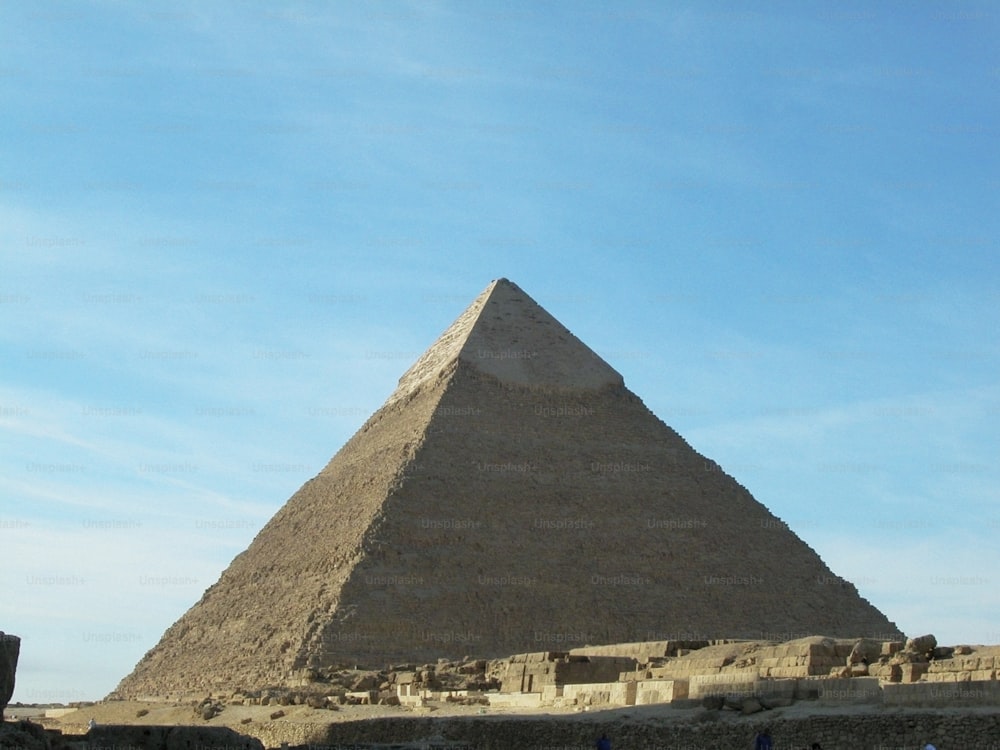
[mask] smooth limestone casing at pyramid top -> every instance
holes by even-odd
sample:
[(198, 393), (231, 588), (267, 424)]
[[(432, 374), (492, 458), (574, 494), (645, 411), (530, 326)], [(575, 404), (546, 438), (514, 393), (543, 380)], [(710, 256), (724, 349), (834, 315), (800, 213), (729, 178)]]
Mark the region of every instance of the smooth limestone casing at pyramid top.
[(392, 663), (563, 649), (578, 645), (678, 638), (786, 638), (788, 633), (879, 637), (899, 630), (729, 475), (692, 449), (625, 387), (621, 376), (511, 282), (494, 281), (400, 380), (397, 390), (318, 474), (294, 494), (195, 605), (170, 628), (115, 691), (121, 697), (289, 683), (307, 671), (340, 665), (381, 667)]

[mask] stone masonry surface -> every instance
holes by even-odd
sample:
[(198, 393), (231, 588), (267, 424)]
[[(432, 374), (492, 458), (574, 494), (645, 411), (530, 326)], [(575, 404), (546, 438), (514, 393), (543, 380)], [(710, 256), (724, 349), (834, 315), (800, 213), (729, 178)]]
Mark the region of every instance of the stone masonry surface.
[(170, 628), (115, 691), (128, 697), (254, 687), (316, 679), (338, 667), (473, 656), (483, 658), (629, 641), (771, 637), (777, 631), (877, 638), (898, 629), (850, 584), (836, 577), (813, 550), (724, 471), (693, 449), (625, 387), (620, 376), (515, 285), (501, 279), (493, 283), (401, 379), (399, 387), (318, 475), (296, 492), (195, 605)]

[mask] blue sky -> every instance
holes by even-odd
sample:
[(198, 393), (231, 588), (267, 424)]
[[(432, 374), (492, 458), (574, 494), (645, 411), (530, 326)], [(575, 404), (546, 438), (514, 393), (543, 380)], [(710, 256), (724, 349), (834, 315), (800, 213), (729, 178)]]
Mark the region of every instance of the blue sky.
[(1000, 427), (1000, 295), (999, 12), (993, 3), (477, 3), (473, 2), (235, 3), (25, 2), (0, 3), (0, 550), (0, 629), (23, 636), (15, 701), (96, 699), (110, 691), (302, 483), (313, 476), (393, 390), (397, 378), (494, 277), (513, 279), (618, 370), (655, 413), (735, 477), (909, 635), (933, 631), (943, 643), (1000, 643)]

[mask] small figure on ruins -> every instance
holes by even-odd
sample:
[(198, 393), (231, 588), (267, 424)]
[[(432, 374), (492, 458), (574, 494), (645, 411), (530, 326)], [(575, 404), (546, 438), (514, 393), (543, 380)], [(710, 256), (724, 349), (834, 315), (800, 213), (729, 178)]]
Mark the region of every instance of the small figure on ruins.
[(770, 728), (765, 728), (757, 734), (754, 744), (754, 750), (773, 750), (773, 741), (770, 735)]

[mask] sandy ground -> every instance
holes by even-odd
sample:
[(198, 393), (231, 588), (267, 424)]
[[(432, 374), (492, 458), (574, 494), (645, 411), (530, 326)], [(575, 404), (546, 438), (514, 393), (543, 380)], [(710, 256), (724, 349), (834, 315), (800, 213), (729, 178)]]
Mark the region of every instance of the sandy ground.
[[(528, 719), (549, 716), (556, 718), (578, 717), (584, 720), (588, 713), (605, 719), (611, 717), (625, 721), (689, 721), (703, 709), (699, 707), (683, 709), (664, 704), (584, 710), (576, 707), (560, 708), (549, 707), (534, 709), (469, 706), (447, 703), (439, 703), (419, 708), (396, 706), (342, 706), (337, 710), (313, 709), (307, 706), (226, 706), (221, 714), (206, 722), (196, 715), (193, 704), (172, 704), (118, 701), (96, 704), (56, 718), (48, 718), (41, 721), (47, 727), (59, 729), (66, 734), (84, 734), (91, 717), (99, 724), (175, 725), (228, 726), (238, 731), (248, 729), (243, 720), (250, 718), (250, 724), (270, 722), (271, 713), (280, 710), (286, 714), (277, 721), (283, 722), (317, 724), (391, 717), (433, 716), (438, 717), (489, 715), (519, 716)], [(791, 719), (822, 715), (855, 716), (896, 711), (875, 705), (827, 705), (803, 701), (767, 712), (771, 716)], [(996, 712), (996, 708), (955, 708), (924, 709), (936, 713), (973, 713), (981, 711)], [(149, 712), (141, 717), (136, 716), (141, 709)]]

